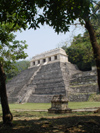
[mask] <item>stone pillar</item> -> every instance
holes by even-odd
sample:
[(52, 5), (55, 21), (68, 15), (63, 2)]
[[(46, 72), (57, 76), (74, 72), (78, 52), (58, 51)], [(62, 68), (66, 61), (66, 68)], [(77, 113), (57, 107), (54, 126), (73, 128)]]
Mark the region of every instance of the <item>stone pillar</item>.
[(60, 60), (60, 54), (58, 54), (57, 57), (58, 60)]
[(43, 64), (43, 59), (40, 59), (40, 64)]
[(49, 60), (47, 56), (46, 60), (47, 64)]
[(51, 56), (51, 61), (54, 61), (54, 56)]
[(36, 59), (35, 64), (36, 67), (38, 65), (38, 61)]

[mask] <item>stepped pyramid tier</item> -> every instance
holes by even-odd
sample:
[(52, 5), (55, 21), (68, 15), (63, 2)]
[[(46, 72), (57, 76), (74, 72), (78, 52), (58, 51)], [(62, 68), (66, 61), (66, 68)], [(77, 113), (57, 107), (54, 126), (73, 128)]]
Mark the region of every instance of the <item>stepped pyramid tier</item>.
[[(69, 62), (68, 59), (68, 57), (63, 49), (59, 48), (57, 49), (51, 50), (47, 52), (34, 56), (30, 62), (30, 67), (26, 70), (23, 71), (12, 79), (12, 80), (7, 83), (7, 89), (8, 99), (10, 103), (21, 102), (27, 102), (42, 103), (46, 103), (50, 102), (53, 96), (56, 95), (65, 95), (71, 101), (77, 101), (81, 99), (81, 102), (83, 99), (83, 101), (87, 100), (87, 94), (86, 96), (85, 93), (85, 88), (83, 92), (83, 90), (80, 86), (78, 81), (80, 81), (80, 84), (83, 83), (84, 79), (85, 76), (87, 76), (80, 71), (79, 71), (77, 67)], [(96, 74), (93, 73), (92, 75), (90, 74), (88, 79), (93, 79), (93, 76), (96, 77)], [(91, 93), (93, 93), (97, 91), (97, 87), (96, 86), (96, 90), (94, 86), (94, 89), (92, 89)], [(89, 82), (90, 85), (93, 80), (89, 80)], [(90, 95), (90, 91), (86, 91), (86, 94), (89, 92)], [(96, 78), (94, 78), (94, 82), (96, 81)], [(86, 83), (86, 87), (87, 85), (88, 83)], [(86, 98), (81, 98), (84, 97), (86, 97)], [(91, 87), (91, 86), (92, 85), (88, 86)], [(77, 86), (76, 88), (74, 87)], [(81, 96), (82, 93), (82, 97)]]
[(99, 92), (97, 82), (97, 75), (96, 70), (91, 70), (93, 71), (82, 72), (76, 73), (78, 74), (73, 74), (70, 80), (69, 86), (69, 90), (68, 94), (70, 101), (85, 101), (89, 100), (89, 97), (93, 94), (95, 94)]

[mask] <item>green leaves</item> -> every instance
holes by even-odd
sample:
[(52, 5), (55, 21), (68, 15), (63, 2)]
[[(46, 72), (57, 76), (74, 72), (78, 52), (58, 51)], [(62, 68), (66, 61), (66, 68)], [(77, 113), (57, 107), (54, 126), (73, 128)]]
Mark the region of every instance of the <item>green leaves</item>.
[(43, 24), (45, 23), (52, 27), (57, 33), (62, 32), (67, 32), (69, 29), (69, 25), (71, 25), (78, 18), (82, 25), (83, 24), (83, 20), (85, 20), (90, 16), (92, 12), (91, 8), (93, 8), (93, 1), (91, 0), (41, 0), (43, 1), (37, 0), (9, 0), (11, 1), (5, 0), (6, 1), (1, 0), (0, 3), (0, 10), (1, 8), (0, 15), (0, 20), (1, 24), (3, 22), (8, 23), (6, 22), (13, 23), (14, 23), (13, 27), (18, 26), (24, 28), (22, 29), (26, 29), (26, 25), (27, 23), (29, 24), (29, 28), (33, 28), (36, 30), (37, 28), (41, 28), (39, 26), (39, 24), (45, 25)]
[(78, 36), (75, 36), (71, 44), (72, 44), (71, 46), (67, 48), (68, 47), (64, 46), (63, 47), (66, 51), (66, 52), (68, 55), (69, 61), (72, 63), (77, 65), (79, 69), (84, 71), (89, 70), (91, 70), (92, 65), (95, 65), (94, 56), (93, 57), (93, 52), (91, 44), (89, 40), (89, 36), (87, 32), (86, 31), (82, 37), (80, 33)]
[[(12, 30), (12, 25), (7, 23), (8, 24), (1, 24), (0, 29), (0, 41), (1, 39), (0, 44), (0, 64), (2, 64), (7, 73), (10, 69), (11, 69), (13, 65), (12, 65), (14, 61), (15, 63), (15, 61), (20, 59), (24, 59), (28, 56), (27, 55), (24, 51), (24, 49), (27, 49), (28, 44), (27, 46), (26, 41), (21, 41), (15, 40), (15, 38), (16, 36), (11, 32)], [(11, 27), (11, 31), (10, 30)], [(16, 27), (15, 28), (16, 30)]]
[(20, 62), (12, 63), (11, 69), (8, 71), (7, 76), (7, 80), (9, 80), (13, 77), (15, 76), (23, 70), (27, 69), (29, 66), (30, 62), (28, 61), (18, 61)]
[(37, 18), (37, 20), (36, 18), (38, 24), (41, 23), (42, 25), (46, 22), (49, 26), (53, 27), (53, 28), (57, 33), (62, 32), (67, 33), (65, 32), (69, 31), (69, 26), (77, 19), (79, 19), (80, 23), (83, 24), (85, 19), (86, 19), (90, 16), (91, 12), (91, 8), (93, 7), (93, 2), (90, 1), (92, 0), (66, 0), (68, 1), (64, 0), (55, 0), (57, 1), (49, 0), (43, 0), (42, 2), (38, 1), (36, 2), (37, 6), (41, 8), (42, 9), (41, 12)]

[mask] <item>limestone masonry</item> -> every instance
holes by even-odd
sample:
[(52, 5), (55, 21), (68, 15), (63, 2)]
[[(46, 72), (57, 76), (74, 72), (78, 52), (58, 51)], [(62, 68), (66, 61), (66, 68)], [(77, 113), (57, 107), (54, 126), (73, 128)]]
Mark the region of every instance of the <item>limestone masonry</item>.
[(12, 79), (12, 80), (7, 83), (7, 89), (8, 99), (10, 103), (21, 102), (26, 102), (45, 103), (50, 102), (53, 96), (56, 95), (64, 95), (67, 97), (69, 101), (87, 101), (90, 95), (98, 92), (97, 79), (95, 70), (87, 72), (83, 72), (79, 71), (77, 67), (69, 62), (68, 59), (68, 57), (63, 49), (59, 48), (34, 56), (30, 62), (30, 67), (26, 70), (23, 71)]
[(61, 62), (68, 62), (68, 56), (67, 56), (65, 51), (63, 49), (59, 48), (60, 49), (56, 49), (40, 54), (33, 57), (30, 63), (30, 68), (34, 67), (35, 66), (39, 66), (44, 64), (45, 65), (49, 63), (52, 63), (60, 61)]

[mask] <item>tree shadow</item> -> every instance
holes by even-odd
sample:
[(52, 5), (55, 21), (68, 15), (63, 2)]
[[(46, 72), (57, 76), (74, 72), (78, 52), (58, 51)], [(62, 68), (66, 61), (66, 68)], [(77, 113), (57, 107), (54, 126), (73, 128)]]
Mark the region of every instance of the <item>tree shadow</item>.
[(70, 116), (59, 118), (46, 118), (36, 119), (26, 120), (28, 119), (22, 120), (14, 120), (13, 122), (13, 126), (11, 127), (2, 125), (2, 123), (0, 123), (0, 133), (74, 133), (72, 132), (77, 133), (82, 133), (80, 132), (89, 133), (100, 133), (100, 116), (94, 116), (90, 115), (92, 116)]

